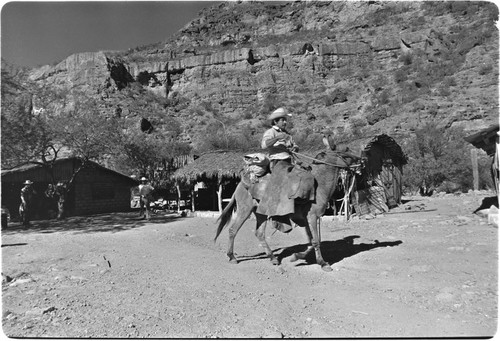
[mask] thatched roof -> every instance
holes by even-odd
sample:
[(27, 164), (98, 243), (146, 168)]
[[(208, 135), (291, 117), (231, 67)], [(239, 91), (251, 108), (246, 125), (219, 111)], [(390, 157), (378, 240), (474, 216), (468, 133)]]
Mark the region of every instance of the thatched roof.
[(403, 165), (407, 164), (408, 159), (397, 142), (391, 137), (385, 134), (378, 134), (380, 135), (371, 136), (357, 139), (354, 141), (348, 143), (346, 142), (342, 142), (338, 143), (338, 147), (348, 147), (352, 154), (360, 156), (369, 154), (369, 152), (378, 146), (382, 147), (385, 151), (385, 155), (391, 157), (394, 163), (399, 165)]
[(194, 161), (175, 171), (171, 178), (179, 182), (184, 182), (191, 183), (208, 179), (221, 180), (225, 178), (240, 178), (240, 172), (244, 166), (244, 156), (250, 152), (224, 151), (215, 151), (213, 152), (208, 152), (198, 157)]
[(385, 134), (380, 134), (382, 135), (378, 135), (368, 142), (363, 151), (368, 152), (376, 145), (381, 145), (385, 149), (387, 149), (394, 163), (402, 166), (408, 163), (408, 159), (400, 147), (393, 138)]

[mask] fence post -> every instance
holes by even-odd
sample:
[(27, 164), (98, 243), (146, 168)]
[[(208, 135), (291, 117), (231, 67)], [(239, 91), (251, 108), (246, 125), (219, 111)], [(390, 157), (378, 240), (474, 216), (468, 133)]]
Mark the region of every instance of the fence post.
[(181, 211), (180, 207), (181, 197), (181, 192), (179, 183), (176, 184), (177, 193), (178, 197), (177, 195), (177, 205), (178, 213), (182, 212)]
[(222, 188), (223, 190), (222, 182), (219, 182), (218, 190), (217, 193), (217, 197), (218, 207), (219, 213), (222, 213)]
[(477, 153), (477, 149), (471, 149), (471, 157), (473, 176), (473, 188), (474, 190), (478, 190), (479, 188), (479, 177), (478, 166)]

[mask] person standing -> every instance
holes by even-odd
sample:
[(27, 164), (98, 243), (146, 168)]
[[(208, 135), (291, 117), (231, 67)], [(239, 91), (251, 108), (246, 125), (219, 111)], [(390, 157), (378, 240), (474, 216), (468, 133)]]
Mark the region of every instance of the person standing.
[(66, 184), (64, 182), (60, 181), (56, 184), (55, 193), (56, 197), (57, 195), (57, 200), (58, 210), (57, 219), (59, 220), (63, 218), (65, 213), (65, 202), (67, 190)]
[(33, 207), (33, 200), (36, 193), (32, 187), (33, 183), (31, 180), (26, 180), (24, 183), (24, 187), (22, 188), (20, 193), (21, 203), (19, 209), (19, 213), (21, 221), (24, 226), (29, 226)]
[(142, 219), (146, 218), (148, 221), (150, 218), (150, 204), (153, 199), (152, 194), (154, 190), (152, 186), (147, 183), (148, 179), (144, 177), (143, 176), (140, 180), (139, 190), (140, 200), (140, 215)]

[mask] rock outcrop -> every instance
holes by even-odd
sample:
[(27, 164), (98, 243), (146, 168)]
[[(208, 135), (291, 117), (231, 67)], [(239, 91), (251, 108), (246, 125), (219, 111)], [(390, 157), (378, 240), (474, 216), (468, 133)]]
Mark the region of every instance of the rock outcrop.
[[(347, 139), (381, 133), (407, 135), (424, 122), (431, 122), (447, 127), (457, 125), (475, 129), (487, 126), (498, 120), (498, 32), (495, 24), (498, 14), (496, 6), (487, 2), (458, 4), (451, 3), (395, 2), (299, 2), (276, 4), (249, 2), (226, 2), (204, 10), (201, 15), (164, 43), (120, 53), (97, 52), (75, 54), (53, 67), (47, 66), (32, 71), (30, 79), (67, 88), (81, 87), (96, 94), (106, 91), (115, 94), (134, 82), (158, 96), (190, 99), (183, 108), (169, 108), (165, 114), (181, 117), (186, 136), (191, 136), (194, 143), (202, 139), (194, 112), (202, 110), (203, 105), (210, 103), (210, 110), (244, 126), (255, 125), (266, 116), (271, 108), (280, 105), (289, 107), (294, 114), (294, 129), (316, 131), (326, 127), (343, 132)], [(112, 94), (105, 99), (112, 104)]]

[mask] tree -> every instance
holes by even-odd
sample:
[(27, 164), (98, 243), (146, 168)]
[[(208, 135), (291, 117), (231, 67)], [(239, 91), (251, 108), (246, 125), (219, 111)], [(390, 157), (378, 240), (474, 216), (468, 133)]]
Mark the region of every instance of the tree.
[(33, 92), (37, 90), (32, 84), (22, 84), (21, 80), (14, 77), (3, 71), (2, 72), (2, 86), (1, 90), (2, 108), (1, 113), (2, 135), (2, 144), (1, 148), (2, 156), (2, 168), (9, 168), (34, 160), (43, 160), (50, 149), (54, 147), (54, 142), (51, 135), (50, 128), (44, 117), (33, 114)]
[[(409, 158), (409, 162), (405, 167), (404, 184), (406, 188), (415, 191), (422, 187), (429, 189), (438, 189), (446, 191), (457, 189), (464, 191), (472, 188), (472, 170), (470, 158), (470, 150), (471, 146), (462, 138), (466, 135), (462, 128), (452, 128), (446, 129), (437, 127), (437, 124), (428, 123), (423, 127), (415, 131), (415, 136), (405, 142), (404, 149)], [(488, 186), (491, 182), (482, 174), (482, 182), (484, 186)], [(487, 161), (480, 159), (480, 162), (484, 163)]]
[[(77, 158), (80, 162), (68, 181), (62, 185), (53, 183), (52, 189), (46, 192), (48, 196), (52, 196), (58, 200), (58, 217), (61, 218), (64, 214), (64, 204), (67, 193), (71, 190), (76, 177), (82, 169), (88, 167), (90, 161), (99, 161), (118, 152), (117, 147), (121, 137), (121, 131), (116, 117), (112, 116), (109, 117), (100, 111), (100, 107), (98, 103), (95, 99), (89, 97), (82, 93), (73, 92), (71, 95), (73, 101), (69, 108), (47, 116), (53, 138), (60, 147), (58, 151), (62, 149), (66, 151), (68, 156)], [(44, 160), (44, 165), (51, 170), (48, 171), (53, 175), (53, 162), (49, 163)], [(57, 160), (57, 152), (52, 159)]]
[(127, 166), (125, 171), (148, 177), (152, 182), (155, 187), (165, 187), (169, 184), (168, 179), (168, 172), (172, 170), (169, 166), (169, 161), (175, 157), (181, 155), (188, 155), (191, 149), (187, 143), (182, 143), (178, 141), (178, 136), (175, 131), (155, 129), (151, 134), (145, 133), (136, 127), (135, 129), (129, 129), (121, 135), (120, 150), (122, 151), (118, 159), (119, 163)]
[[(91, 94), (74, 89), (62, 91), (48, 85), (40, 86), (2, 72), (2, 167), (7, 168), (26, 163), (34, 163), (43, 166), (52, 180), (46, 195), (58, 200), (60, 209), (59, 216), (62, 216), (63, 202), (80, 171), (89, 165), (89, 161), (109, 161), (122, 170), (140, 173), (149, 177), (157, 185), (164, 186), (168, 180), (169, 163), (175, 156), (189, 153), (190, 147), (185, 143), (178, 142), (182, 130), (180, 125), (174, 118), (167, 116), (166, 101), (146, 92), (141, 100), (136, 100), (137, 89), (124, 89), (114, 102), (106, 101)], [(62, 155), (74, 157), (81, 161), (67, 182), (62, 185), (54, 177), (54, 164)], [(137, 125), (145, 113), (153, 128), (146, 133), (141, 132)], [(127, 106), (128, 117), (120, 117), (113, 108), (121, 104)]]
[[(2, 80), (7, 80), (2, 87), (2, 110), (1, 114), (2, 132), (2, 167), (7, 168), (28, 163), (39, 164), (45, 169), (51, 179), (51, 183), (45, 194), (50, 197), (57, 198), (59, 202), (64, 202), (64, 198), (71, 189), (76, 176), (92, 160), (97, 161), (102, 158), (113, 153), (120, 138), (118, 125), (113, 118), (109, 118), (101, 113), (98, 103), (83, 93), (75, 92), (70, 93), (59, 91), (49, 86), (41, 87), (11, 76), (6, 73), (2, 73)], [(81, 161), (69, 180), (62, 186), (57, 186), (57, 180), (54, 175), (54, 165), (62, 152), (77, 158)], [(62, 218), (64, 205), (59, 205), (60, 209), (58, 216)]]

